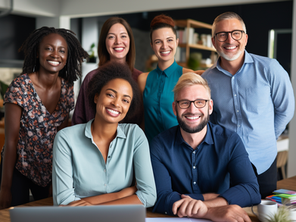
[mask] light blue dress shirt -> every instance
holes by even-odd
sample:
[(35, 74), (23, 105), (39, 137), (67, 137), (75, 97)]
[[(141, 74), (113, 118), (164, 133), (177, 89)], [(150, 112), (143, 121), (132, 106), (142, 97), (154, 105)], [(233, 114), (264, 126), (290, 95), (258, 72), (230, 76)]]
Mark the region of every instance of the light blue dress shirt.
[(53, 150), (53, 172), (52, 176), (53, 186), (53, 197), (54, 205), (66, 205), (73, 201), (86, 197), (94, 196), (107, 193), (117, 192), (125, 188), (132, 186), (133, 179), (135, 178), (137, 189), (136, 194), (145, 207), (149, 207), (153, 206), (156, 200), (156, 191), (151, 162), (148, 142), (142, 130), (135, 124), (119, 124), (117, 128), (117, 134), (114, 140), (110, 144), (106, 164), (100, 151), (94, 142), (91, 132), (92, 120), (85, 124), (80, 124), (66, 128), (58, 132), (55, 138)]
[(144, 111), (145, 127), (145, 133), (149, 142), (157, 135), (161, 132), (174, 126), (178, 124), (177, 119), (173, 112), (172, 105), (174, 100), (174, 96), (173, 89), (182, 74), (183, 68), (174, 61), (172, 65), (163, 71), (157, 66), (157, 68), (149, 73), (146, 82), (145, 88), (143, 94)]
[(245, 51), (245, 56), (244, 63), (234, 76), (219, 65), (220, 58), (216, 64), (203, 73), (202, 77), (206, 79), (210, 85), (212, 98), (214, 102), (214, 111), (210, 118), (212, 122), (217, 123), (238, 133), (243, 141), (251, 161), (256, 167), (258, 174), (265, 172), (271, 165), (275, 159), (277, 154), (277, 147), (276, 140), (284, 130), (286, 126), (293, 117), (295, 106), (295, 102), (293, 90), (288, 74), (276, 60), (252, 54)]

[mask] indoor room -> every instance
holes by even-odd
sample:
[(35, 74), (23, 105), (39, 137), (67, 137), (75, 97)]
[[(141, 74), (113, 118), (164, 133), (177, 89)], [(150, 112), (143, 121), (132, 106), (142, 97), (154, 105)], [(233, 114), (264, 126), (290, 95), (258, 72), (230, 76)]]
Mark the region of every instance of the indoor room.
[[(134, 68), (143, 72), (151, 72), (158, 67), (158, 59), (151, 46), (150, 33), (150, 24), (155, 16), (163, 14), (171, 17), (175, 22), (179, 44), (176, 49), (175, 60), (180, 66), (193, 70), (207, 70), (215, 64), (219, 56), (212, 42), (212, 24), (217, 15), (226, 12), (234, 12), (241, 16), (245, 23), (248, 37), (248, 41), (245, 49), (250, 53), (276, 59), (288, 74), (291, 81), (295, 98), (296, 80), (296, 65), (292, 62), (296, 57), (296, 7), (293, 0), (225, 0), (219, 1), (215, 0), (201, 1), (191, 0), (179, 1), (157, 1), (153, 0), (148, 2), (131, 0), (125, 1), (112, 0), (106, 1), (80, 0), (54, 0), (50, 1), (28, 0), (0, 0), (0, 40), (0, 137), (0, 151), (5, 143), (5, 109), (3, 103), (4, 95), (10, 83), (22, 72), (24, 53), (18, 50), (31, 32), (44, 26), (69, 29), (74, 32), (83, 49), (90, 55), (89, 59), (84, 59), (81, 65), (82, 77), (74, 82), (74, 99), (75, 104), (83, 81), (89, 72), (98, 68), (99, 61), (98, 54), (99, 37), (103, 26), (107, 19), (117, 16), (123, 18), (130, 26), (134, 37), (136, 58)], [(277, 140), (277, 184), (277, 188), (294, 189), (295, 180), (289, 181), (287, 186), (279, 181), (296, 177), (296, 136), (296, 120), (295, 115)], [(68, 124), (70, 127), (74, 111), (70, 111)], [(6, 211), (3, 218), (8, 216)], [(48, 201), (43, 205), (50, 205)]]

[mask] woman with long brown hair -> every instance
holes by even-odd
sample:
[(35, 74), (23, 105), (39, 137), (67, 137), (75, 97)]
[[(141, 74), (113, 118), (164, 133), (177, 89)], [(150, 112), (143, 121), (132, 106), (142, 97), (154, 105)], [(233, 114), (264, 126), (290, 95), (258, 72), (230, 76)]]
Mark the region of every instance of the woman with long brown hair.
[[(135, 60), (135, 44), (133, 35), (132, 30), (130, 26), (123, 18), (116, 17), (112, 17), (105, 21), (102, 27), (99, 39), (98, 49), (99, 63), (99, 68), (103, 65), (109, 61), (117, 62), (127, 64), (131, 71), (133, 79), (137, 82), (139, 76), (142, 72), (134, 68)], [(87, 87), (92, 78), (98, 69), (96, 69), (87, 74), (81, 86), (77, 100), (74, 113), (72, 119), (72, 123), (73, 125), (81, 123), (85, 123), (94, 118), (95, 112), (91, 109), (89, 109), (89, 103), (87, 95)], [(140, 110), (134, 117), (124, 119), (123, 122), (136, 123), (140, 124), (142, 120), (142, 114)]]

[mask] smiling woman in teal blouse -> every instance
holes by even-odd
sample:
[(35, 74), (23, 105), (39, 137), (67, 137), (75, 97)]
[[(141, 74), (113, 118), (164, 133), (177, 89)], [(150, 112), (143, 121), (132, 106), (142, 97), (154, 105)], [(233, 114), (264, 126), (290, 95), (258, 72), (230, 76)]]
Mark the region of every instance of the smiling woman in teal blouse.
[[(163, 15), (157, 15), (151, 22), (150, 26), (151, 28), (150, 32), (151, 46), (158, 59), (157, 68), (149, 73), (142, 73), (138, 78), (140, 89), (143, 94), (144, 111), (145, 133), (149, 141), (150, 141), (161, 132), (178, 124), (178, 123), (172, 109), (172, 104), (174, 100), (173, 89), (179, 78), (184, 73), (193, 71), (182, 67), (175, 62), (174, 55), (175, 55), (179, 40), (176, 35), (175, 24), (171, 17)], [(197, 74), (201, 74), (204, 71), (196, 71)]]
[(129, 69), (126, 65), (114, 63), (110, 63), (101, 67), (95, 75), (89, 85), (89, 101), (93, 101), (92, 105), (96, 112), (94, 119), (85, 124), (80, 124), (66, 128), (58, 133), (55, 139), (53, 151), (53, 197), (54, 205), (64, 205), (77, 206), (107, 204), (142, 204), (146, 207), (152, 207), (156, 200), (156, 189), (151, 165), (148, 142), (142, 130), (135, 124), (118, 124), (126, 115), (132, 115), (137, 112), (137, 105), (140, 100), (137, 85), (133, 80)]

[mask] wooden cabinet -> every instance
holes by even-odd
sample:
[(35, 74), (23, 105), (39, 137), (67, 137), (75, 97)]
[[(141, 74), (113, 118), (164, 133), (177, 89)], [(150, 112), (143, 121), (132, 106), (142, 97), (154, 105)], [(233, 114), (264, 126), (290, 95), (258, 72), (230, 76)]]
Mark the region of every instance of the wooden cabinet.
[[(211, 33), (212, 25), (197, 21), (191, 19), (187, 19), (185, 20), (175, 20), (175, 23), (177, 27), (186, 29), (183, 31), (187, 31), (186, 36), (187, 39), (184, 41), (187, 43), (179, 43), (179, 47), (184, 48), (185, 48), (186, 55), (185, 62), (181, 64), (179, 63), (182, 66), (187, 67), (187, 62), (189, 58), (191, 49), (197, 49), (201, 50), (210, 51), (211, 53), (211, 64), (206, 64), (208, 65), (203, 64), (200, 66), (206, 68), (212, 65), (216, 57), (216, 51), (214, 47), (205, 46), (204, 44), (200, 43), (193, 43), (195, 44), (189, 43), (192, 41), (189, 41), (190, 36), (189, 32), (190, 28), (193, 28), (196, 32), (199, 29), (210, 29), (205, 31), (207, 31), (207, 33), (203, 33), (208, 35)], [(199, 35), (203, 34), (201, 30), (201, 32), (199, 32)]]

